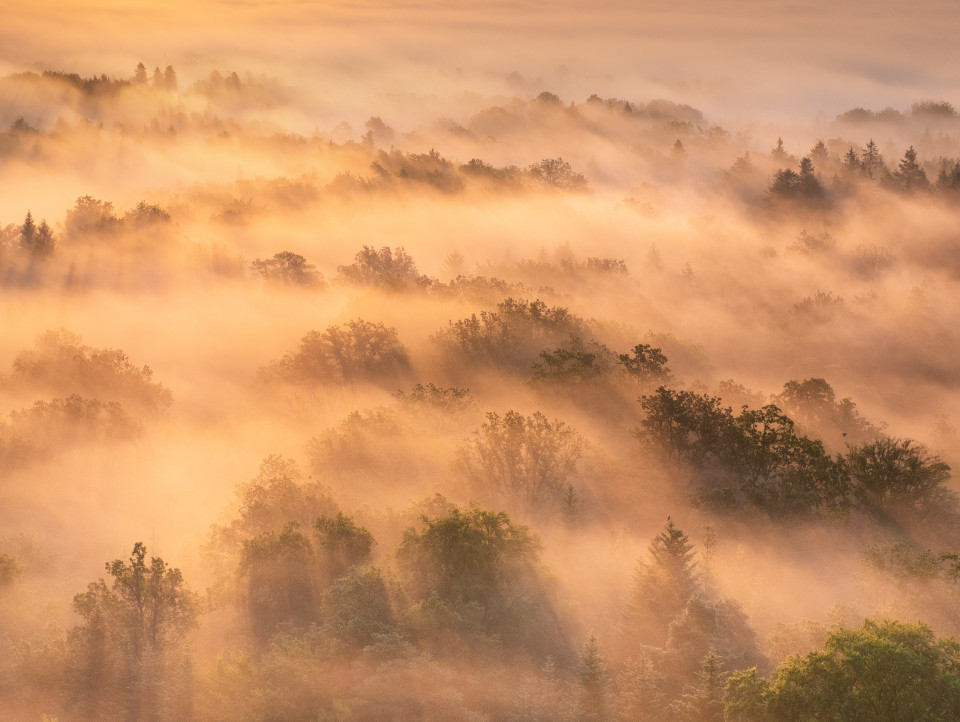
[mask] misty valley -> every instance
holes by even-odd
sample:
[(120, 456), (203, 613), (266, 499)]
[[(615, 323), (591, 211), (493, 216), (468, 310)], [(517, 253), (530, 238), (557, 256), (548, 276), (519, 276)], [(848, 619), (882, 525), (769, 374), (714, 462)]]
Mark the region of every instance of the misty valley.
[(211, 62), (136, 64), (125, 73), (79, 73), (68, 67), (20, 67), (0, 80), (0, 720), (664, 720), (669, 721), (960, 720), (960, 511), (955, 473), (960, 455), (960, 117), (951, 102), (906, 96), (900, 106), (780, 119), (717, 117), (684, 94), (563, 94), (537, 76), (449, 69), (432, 92), (400, 72), (383, 93), (350, 96), (351, 70), (326, 89), (311, 75)]

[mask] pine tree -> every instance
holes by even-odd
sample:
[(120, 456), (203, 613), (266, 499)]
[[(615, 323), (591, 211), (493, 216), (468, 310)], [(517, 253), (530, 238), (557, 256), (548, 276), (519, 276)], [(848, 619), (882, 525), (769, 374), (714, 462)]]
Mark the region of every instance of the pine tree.
[(895, 184), (901, 191), (908, 193), (929, 188), (930, 184), (925, 172), (917, 160), (917, 153), (913, 146), (910, 146), (899, 163), (898, 169), (894, 175)]
[(770, 154), (772, 159), (779, 162), (787, 159), (787, 153), (786, 153), (782, 139), (778, 137), (777, 143), (775, 147)]
[(680, 722), (724, 722), (723, 697), (727, 675), (723, 671), (722, 658), (712, 648), (703, 659), (699, 673), (697, 685), (689, 688), (685, 693), (673, 706), (676, 718)]
[(885, 179), (889, 174), (884, 162), (878, 146), (874, 140), (870, 139), (864, 149), (861, 160), (864, 171), (868, 177), (878, 181)]
[(45, 220), (43, 220), (37, 230), (31, 250), (32, 255), (36, 257), (46, 257), (52, 254), (55, 246), (55, 241), (51, 230)]
[(30, 211), (28, 209), (24, 222), (21, 227), (20, 232), (20, 247), (26, 250), (32, 250), (37, 232), (37, 228)]
[(854, 147), (851, 146), (847, 153), (843, 155), (842, 166), (844, 172), (849, 175), (859, 174), (863, 173), (864, 168), (859, 155)]
[(145, 65), (141, 61), (137, 65), (135, 70), (134, 81), (137, 84), (145, 84), (147, 81), (147, 73)]
[(662, 675), (657, 671), (652, 659), (646, 654), (641, 654), (636, 660), (628, 658), (622, 670), (616, 677), (616, 696), (614, 706), (615, 718), (624, 722), (658, 722), (662, 719), (663, 709)]
[(667, 523), (652, 541), (648, 549), (650, 560), (638, 562), (628, 609), (628, 625), (635, 629), (640, 642), (661, 645), (666, 641), (669, 623), (683, 611), (687, 602), (701, 587), (696, 568), (693, 547), (685, 533), (668, 518)]
[(163, 87), (168, 90), (177, 90), (177, 77), (173, 67), (168, 65), (165, 70), (163, 76)]
[(584, 720), (607, 720), (608, 675), (606, 662), (600, 651), (599, 643), (595, 636), (591, 635), (586, 644), (581, 655), (578, 672)]

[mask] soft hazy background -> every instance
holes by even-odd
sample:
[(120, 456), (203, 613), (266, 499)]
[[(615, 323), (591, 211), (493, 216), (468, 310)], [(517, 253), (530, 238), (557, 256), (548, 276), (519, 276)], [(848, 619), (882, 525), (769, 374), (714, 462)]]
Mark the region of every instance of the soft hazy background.
[[(446, 508), (431, 496), (504, 510), (543, 540), (542, 563), (525, 578), (559, 621), (555, 650), (579, 650), (594, 632), (609, 656), (611, 681), (641, 645), (623, 625), (635, 566), (669, 515), (690, 536), (711, 605), (736, 599), (745, 618), (743, 649), (762, 652), (761, 670), (820, 644), (831, 619), (900, 614), (929, 621), (943, 635), (960, 632), (955, 582), (939, 554), (960, 550), (950, 479), (937, 486), (945, 501), (901, 518), (857, 505), (836, 516), (817, 508), (795, 517), (743, 503), (731, 511), (702, 501), (703, 472), (640, 444), (641, 396), (663, 382), (694, 394), (719, 394), (734, 413), (772, 401), (788, 381), (826, 378), (853, 427), (819, 417), (801, 429), (839, 460), (852, 443), (907, 436), (952, 465), (960, 462), (958, 191), (960, 184), (959, 12), (948, 2), (436, 2), (405, 3), (235, 2), (9, 2), (0, 19), (0, 549), (23, 567), (0, 592), (3, 693), (32, 716), (70, 709), (88, 688), (75, 685), (76, 595), (139, 540), (183, 572), (205, 603), (195, 648), (197, 710), (227, 719), (249, 694), (313, 701), (317, 678), (329, 679), (331, 699), (363, 720), (379, 718), (372, 704), (439, 674), (457, 715), (436, 702), (435, 719), (503, 718), (520, 695), (513, 677), (541, 674), (548, 654), (519, 643), (498, 657), (503, 634), (452, 626), (430, 642), (416, 579), (396, 553), (405, 529)], [(216, 536), (253, 506), (241, 493), (271, 454), (286, 457), (298, 488), (321, 484), (330, 504), (369, 528), (379, 540), (369, 560), (385, 573), (396, 633), (387, 652), (330, 643), (326, 587), (298, 618), (264, 628), (240, 560), (242, 543), (280, 532), (287, 517), (234, 539), (217, 568), (208, 555)], [(489, 413), (546, 416), (582, 434), (568, 516), (485, 491), (463, 464)], [(403, 348), (405, 362), (351, 380), (296, 371), (301, 339), (360, 319), (383, 325)], [(499, 351), (455, 346), (452, 323), (501, 312), (506, 298), (543, 303), (566, 319), (547, 331), (527, 325)], [(591, 382), (538, 382), (531, 364), (571, 338), (604, 345), (609, 368)], [(899, 544), (936, 559), (922, 585), (869, 566), (868, 549)], [(642, 343), (664, 350), (672, 376), (631, 380), (614, 359)], [(49, 412), (71, 394), (123, 407), (129, 426)], [(817, 198), (778, 197), (777, 175), (814, 154)], [(674, 640), (665, 652), (668, 698), (696, 681), (698, 659)], [(419, 406), (405, 397), (417, 383), (470, 390), (463, 404)], [(27, 215), (46, 222), (55, 247), (35, 254), (22, 239)], [(169, 405), (145, 411), (136, 405), (137, 377), (169, 390)], [(292, 280), (264, 271), (263, 261), (295, 253), (311, 272)], [(840, 159), (850, 150), (859, 159), (873, 139), (885, 168), (870, 176)], [(931, 186), (906, 185), (902, 158), (910, 147)], [(71, 363), (92, 356), (116, 359), (78, 382)], [(576, 653), (558, 657), (559, 677), (576, 686)], [(373, 273), (378, 249), (407, 264)], [(38, 356), (50, 378), (22, 372)], [(476, 670), (471, 656), (481, 642), (490, 654)], [(137, 63), (146, 65), (146, 82), (132, 82)], [(873, 424), (858, 438), (857, 413)]]

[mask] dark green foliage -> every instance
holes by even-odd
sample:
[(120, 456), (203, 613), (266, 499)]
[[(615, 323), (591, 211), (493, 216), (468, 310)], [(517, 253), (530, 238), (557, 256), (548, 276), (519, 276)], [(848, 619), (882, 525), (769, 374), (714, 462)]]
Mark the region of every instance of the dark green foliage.
[(519, 504), (532, 512), (545, 515), (554, 512), (570, 482), (577, 475), (577, 464), (583, 453), (583, 438), (574, 430), (558, 419), (551, 423), (540, 411), (528, 417), (514, 411), (508, 411), (504, 416), (488, 412), (486, 421), (474, 434), (474, 439), (459, 450), (457, 466), (475, 489), (491, 500)]
[(338, 579), (352, 568), (366, 563), (370, 559), (372, 547), (376, 543), (372, 535), (366, 528), (357, 526), (352, 519), (339, 512), (335, 518), (320, 515), (315, 524), (318, 553), (323, 561), (330, 580)]
[(567, 391), (574, 396), (577, 389), (595, 384), (609, 374), (613, 367), (614, 355), (606, 346), (595, 341), (586, 342), (578, 336), (571, 336), (565, 344), (551, 351), (541, 351), (539, 360), (532, 365), (532, 382), (551, 388), (557, 394)]
[(266, 260), (256, 259), (251, 264), (251, 271), (265, 281), (274, 282), (286, 285), (312, 287), (322, 285), (323, 279), (313, 264), (308, 264), (303, 256), (287, 251), (283, 251)]
[(146, 366), (138, 368), (131, 363), (123, 351), (112, 349), (97, 349), (81, 344), (81, 338), (64, 330), (46, 332), (38, 336), (35, 349), (22, 351), (15, 359), (8, 380), (9, 384), (64, 396), (77, 394), (106, 401), (115, 401), (132, 411), (154, 415), (162, 414), (171, 404), (171, 391), (152, 381), (152, 370)]
[(808, 157), (801, 159), (799, 167), (799, 173), (789, 169), (783, 169), (777, 172), (769, 189), (772, 197), (781, 199), (798, 201), (808, 205), (816, 205), (822, 203), (824, 198), (824, 190), (814, 171), (813, 161)]
[(465, 511), (455, 508), (448, 513), (435, 517), (422, 516), (420, 527), (407, 529), (396, 555), (408, 581), (408, 588), (414, 603), (411, 607), (413, 629), (419, 637), (442, 642), (447, 649), (457, 646), (455, 640), (465, 635), (477, 644), (519, 650), (540, 658), (550, 655), (565, 659), (569, 653), (565, 632), (536, 572), (541, 542), (524, 527), (513, 524), (506, 513), (472, 509)]
[(647, 415), (637, 432), (640, 440), (676, 462), (678, 466), (692, 468), (695, 476), (696, 494), (702, 503), (720, 508), (738, 501), (745, 501), (771, 515), (784, 517), (844, 510), (847, 503), (847, 485), (842, 470), (826, 452), (820, 442), (795, 434), (793, 421), (773, 404), (757, 409), (743, 408), (737, 417), (719, 398), (686, 391), (675, 391), (660, 386), (655, 395), (641, 397), (640, 402)]
[(759, 676), (757, 667), (738, 671), (730, 675), (727, 679), (723, 697), (723, 707), (724, 719), (728, 722), (764, 722), (768, 721), (767, 711), (769, 688), (767, 681)]
[(923, 168), (917, 161), (917, 152), (911, 145), (904, 154), (903, 158), (899, 163), (897, 171), (893, 173), (892, 182), (899, 191), (909, 194), (930, 189), (930, 183)]
[(401, 247), (394, 249), (385, 246), (378, 251), (373, 246), (364, 246), (357, 253), (353, 264), (346, 266), (339, 266), (338, 271), (341, 279), (354, 284), (379, 287), (396, 290), (410, 288), (416, 285), (419, 276), (415, 263), (410, 255)]
[(323, 596), (323, 615), (324, 629), (342, 643), (361, 647), (375, 643), (378, 637), (395, 633), (395, 622), (386, 585), (380, 570), (373, 567), (355, 569), (332, 584)]
[(183, 640), (196, 625), (200, 607), (198, 598), (187, 587), (179, 570), (169, 568), (161, 558), (154, 557), (147, 563), (145, 545), (137, 542), (128, 561), (116, 560), (105, 566), (113, 581), (109, 586), (102, 579), (90, 584), (87, 591), (74, 597), (74, 610), (84, 621), (71, 629), (68, 638), (69, 653), (68, 696), (71, 707), (92, 718), (160, 719), (183, 716), (189, 705), (187, 690), (189, 679), (183, 675), (189, 664)]
[(733, 421), (732, 409), (723, 407), (720, 398), (683, 390), (675, 391), (660, 385), (653, 395), (641, 397), (640, 402), (646, 415), (637, 434), (643, 443), (658, 449), (664, 454), (673, 458), (678, 465), (686, 463), (698, 468), (704, 468), (707, 464), (721, 461), (725, 455), (724, 442)]
[(844, 464), (849, 477), (853, 494), (863, 508), (882, 516), (930, 510), (935, 505), (955, 506), (954, 496), (946, 486), (950, 476), (950, 467), (936, 456), (931, 454), (921, 445), (909, 439), (897, 438), (884, 438), (851, 448), (844, 458)]
[(434, 591), (444, 600), (487, 603), (500, 595), (510, 577), (535, 562), (539, 553), (539, 541), (524, 527), (512, 524), (507, 514), (474, 509), (464, 512), (455, 508), (446, 517), (422, 518), (422, 530), (408, 529), (398, 551), (398, 558), (409, 569), (421, 593)]
[(803, 656), (793, 656), (780, 665), (768, 681), (759, 678), (752, 669), (732, 677), (726, 689), (725, 702), (728, 718), (747, 721), (768, 720), (779, 722), (813, 722), (817, 720), (842, 720), (846, 722), (871, 722), (878, 720), (893, 722), (944, 722), (957, 719), (960, 714), (960, 645), (951, 638), (938, 639), (925, 624), (867, 620), (859, 629), (839, 629), (831, 633), (823, 649)]
[(284, 625), (303, 630), (319, 618), (319, 599), (317, 593), (316, 567), (313, 548), (308, 537), (298, 531), (296, 522), (286, 525), (281, 532), (265, 532), (242, 542), (239, 570), (247, 616), (254, 638), (261, 644), (265, 643)]
[(323, 332), (312, 331), (302, 338), (297, 351), (284, 357), (266, 369), (266, 374), (288, 382), (302, 384), (345, 384), (365, 382), (392, 384), (409, 369), (409, 359), (406, 349), (399, 340), (396, 329), (387, 327), (382, 323), (374, 323), (358, 319), (341, 326), (331, 326)]

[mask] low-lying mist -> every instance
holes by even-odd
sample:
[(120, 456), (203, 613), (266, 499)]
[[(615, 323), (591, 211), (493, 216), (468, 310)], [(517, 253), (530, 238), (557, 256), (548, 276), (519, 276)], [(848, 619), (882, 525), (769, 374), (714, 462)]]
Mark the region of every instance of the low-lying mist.
[[(135, 11), (115, 3), (15, 3), (0, 34), (0, 527), (0, 706), (14, 719), (671, 719), (817, 719), (833, 707), (804, 712), (787, 693), (822, 649), (908, 638), (917, 650), (960, 632), (957, 591), (960, 513), (951, 468), (960, 463), (957, 206), (960, 189), (960, 116), (943, 94), (955, 71), (934, 65), (949, 23), (933, 23), (922, 54), (887, 48), (894, 26), (879, 15), (865, 24), (870, 47), (857, 54), (843, 42), (852, 10), (813, 15), (808, 2), (777, 12), (745, 0), (716, 28), (694, 3), (652, 10), (608, 2), (608, 15), (559, 5), (548, 19), (527, 3), (492, 15), (470, 6), (208, 3), (196, 10), (156, 3)], [(952, 719), (957, 700), (921, 689), (933, 719)], [(898, 28), (910, 35), (944, 8), (926, 1)], [(744, 50), (706, 73), (706, 58), (732, 42)], [(782, 45), (784, 18), (811, 30)], [(580, 42), (559, 48), (555, 33), (577, 27)], [(777, 69), (819, 68), (787, 85)], [(156, 24), (156, 35), (126, 31), (136, 21)], [(779, 48), (764, 74), (753, 61)], [(29, 29), (50, 28), (29, 45)]]

